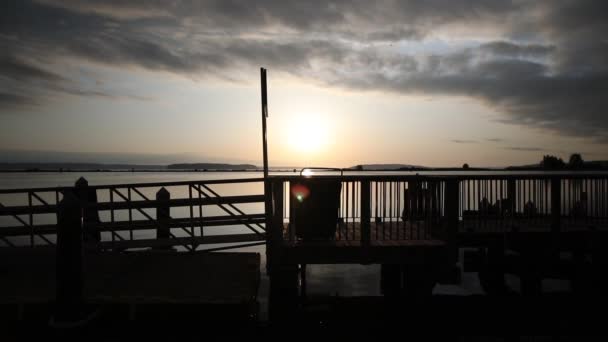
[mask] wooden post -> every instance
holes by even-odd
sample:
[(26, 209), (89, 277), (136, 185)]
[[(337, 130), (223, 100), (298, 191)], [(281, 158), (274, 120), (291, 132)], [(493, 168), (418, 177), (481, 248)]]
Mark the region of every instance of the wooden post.
[(287, 321), (292, 318), (297, 307), (298, 293), (298, 280), (299, 269), (298, 264), (280, 264), (276, 263), (272, 266), (270, 280), (269, 307), (269, 317), (271, 321), (276, 322)]
[(101, 235), (99, 230), (94, 225), (100, 221), (97, 209), (91, 206), (92, 204), (96, 204), (97, 202), (96, 190), (93, 188), (89, 188), (88, 182), (84, 177), (80, 177), (75, 183), (75, 193), (79, 201), (82, 212), (83, 224), (83, 237), (85, 244), (90, 245), (98, 244), (101, 240)]
[(384, 296), (389, 298), (393, 297), (398, 296), (401, 290), (402, 284), (402, 272), (401, 265), (397, 264), (390, 264), (381, 264), (380, 275), (380, 284), (381, 292)]
[[(169, 207), (170, 193), (163, 186), (156, 194), (157, 207), (156, 208), (156, 217), (158, 225), (157, 230), (157, 239), (170, 239), (170, 229), (169, 225), (170, 215), (170, 205)], [(165, 247), (161, 249), (169, 249), (172, 247)]]
[(269, 275), (273, 264), (278, 262), (280, 258), (278, 256), (283, 240), (283, 202), (284, 198), (282, 181), (266, 181), (265, 185), (268, 189), (265, 205), (266, 205), (266, 220), (267, 230), (266, 232), (267, 246), (266, 250), (267, 254), (267, 271)]
[(81, 210), (81, 206), (74, 192), (67, 190), (58, 206), (57, 240), (56, 249), (56, 290), (57, 312), (56, 316), (60, 320), (70, 320), (76, 318), (83, 303), (83, 286), (84, 288), (83, 269), (82, 231)]
[(370, 224), (371, 220), (371, 188), (370, 181), (364, 180), (361, 183), (361, 191), (360, 195), (361, 197), (360, 201), (361, 205), (361, 245), (363, 249), (363, 253), (367, 254), (368, 250), (370, 246), (371, 238)]

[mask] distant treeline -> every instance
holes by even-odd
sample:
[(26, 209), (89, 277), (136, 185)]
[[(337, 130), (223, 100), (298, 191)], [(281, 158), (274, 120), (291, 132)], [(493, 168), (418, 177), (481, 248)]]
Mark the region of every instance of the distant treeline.
[(608, 170), (608, 161), (584, 161), (581, 154), (577, 153), (572, 154), (567, 162), (557, 156), (549, 155), (545, 155), (537, 165), (515, 166), (507, 167), (508, 170)]

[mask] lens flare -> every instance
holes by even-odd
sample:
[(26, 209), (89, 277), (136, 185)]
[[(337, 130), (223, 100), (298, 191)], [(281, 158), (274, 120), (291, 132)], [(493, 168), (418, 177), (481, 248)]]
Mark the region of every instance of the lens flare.
[(310, 190), (305, 186), (300, 184), (294, 184), (291, 189), (292, 194), (296, 199), (300, 203), (304, 201), (309, 195), (310, 194)]

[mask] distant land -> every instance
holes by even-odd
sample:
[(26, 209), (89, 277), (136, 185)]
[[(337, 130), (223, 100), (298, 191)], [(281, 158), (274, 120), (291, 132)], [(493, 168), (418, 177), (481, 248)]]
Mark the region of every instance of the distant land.
[(242, 170), (259, 170), (257, 166), (250, 164), (236, 164), (214, 163), (189, 163), (162, 165), (121, 164), (82, 163), (0, 163), (0, 171), (63, 171), (67, 172), (72, 171), (161, 171), (177, 171), (188, 170), (213, 171)]
[(254, 165), (250, 164), (232, 164), (210, 163), (183, 163), (179, 164), (171, 164), (166, 166), (166, 168), (172, 170), (179, 169), (183, 170), (186, 169), (190, 170), (194, 169), (205, 170), (203, 169), (212, 170), (223, 170), (230, 169), (230, 170), (234, 169), (245, 170), (258, 169), (258, 167)]
[[(580, 166), (575, 169), (577, 170), (608, 170), (608, 161), (603, 161), (584, 161)], [(530, 164), (532, 165), (511, 166), (504, 168), (507, 170), (521, 171), (540, 170), (544, 170), (548, 169), (543, 167), (539, 164)], [(565, 164), (561, 167), (555, 168), (555, 170), (571, 170), (574, 169), (567, 164)]]
[[(463, 167), (429, 167), (416, 165), (400, 164), (362, 164), (350, 167), (349, 169), (359, 171), (460, 171), (464, 170)], [(472, 171), (495, 170), (500, 170), (503, 168), (489, 168), (469, 167), (465, 170)]]
[[(58, 172), (86, 171), (95, 172), (124, 171), (166, 171), (170, 172), (193, 171), (260, 171), (262, 167), (251, 164), (207, 163), (180, 163), (164, 165), (156, 164), (86, 163), (58, 162), (20, 162), (8, 163), (0, 163), (0, 172)], [(465, 165), (458, 167), (430, 167), (397, 163), (385, 164), (361, 164), (342, 169), (344, 170), (359, 171), (502, 171), (531, 171), (554, 170), (586, 170), (591, 171), (608, 170), (608, 161), (584, 161), (575, 168), (565, 164), (561, 164), (557, 167), (543, 167), (540, 163), (526, 165), (502, 167), (473, 167)], [(300, 171), (302, 167), (281, 166), (283, 167), (270, 167), (271, 171)]]
[(413, 168), (422, 169), (426, 169), (426, 167), (422, 166), (403, 164), (362, 164), (360, 165), (353, 166), (348, 169), (359, 170), (373, 171), (390, 170), (397, 170)]

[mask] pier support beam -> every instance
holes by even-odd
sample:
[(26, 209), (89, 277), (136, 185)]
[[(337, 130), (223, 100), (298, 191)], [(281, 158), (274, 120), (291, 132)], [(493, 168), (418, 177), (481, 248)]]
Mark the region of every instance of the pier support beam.
[(83, 290), (84, 286), (83, 265), (82, 232), (81, 209), (79, 201), (74, 193), (70, 191), (65, 193), (63, 198), (58, 207), (57, 239), (56, 252), (56, 307), (55, 321), (71, 321), (77, 318), (83, 305)]
[(283, 265), (273, 265), (270, 273), (269, 316), (270, 320), (274, 322), (280, 322), (292, 318), (297, 308), (298, 300), (298, 285), (299, 281), (298, 276), (299, 272), (299, 268), (297, 264), (289, 265), (281, 264)]
[(505, 281), (505, 252), (504, 245), (495, 241), (487, 247), (487, 252), (484, 253), (482, 268), (478, 273), (480, 283), (484, 291), (488, 295), (505, 295), (507, 288)]
[(524, 296), (531, 296), (529, 297), (540, 296), (542, 293), (542, 280), (543, 278), (541, 264), (542, 266), (542, 255), (538, 251), (534, 250), (534, 246), (526, 246), (522, 251), (522, 263), (520, 273), (521, 294)]
[(401, 266), (397, 264), (381, 264), (381, 270), (380, 281), (381, 293), (386, 297), (394, 297), (399, 295), (401, 291)]
[(434, 287), (436, 283), (434, 271), (432, 265), (418, 264), (414, 265), (405, 265), (401, 267), (402, 278), (401, 295), (409, 299), (418, 301), (423, 300), (431, 296)]

